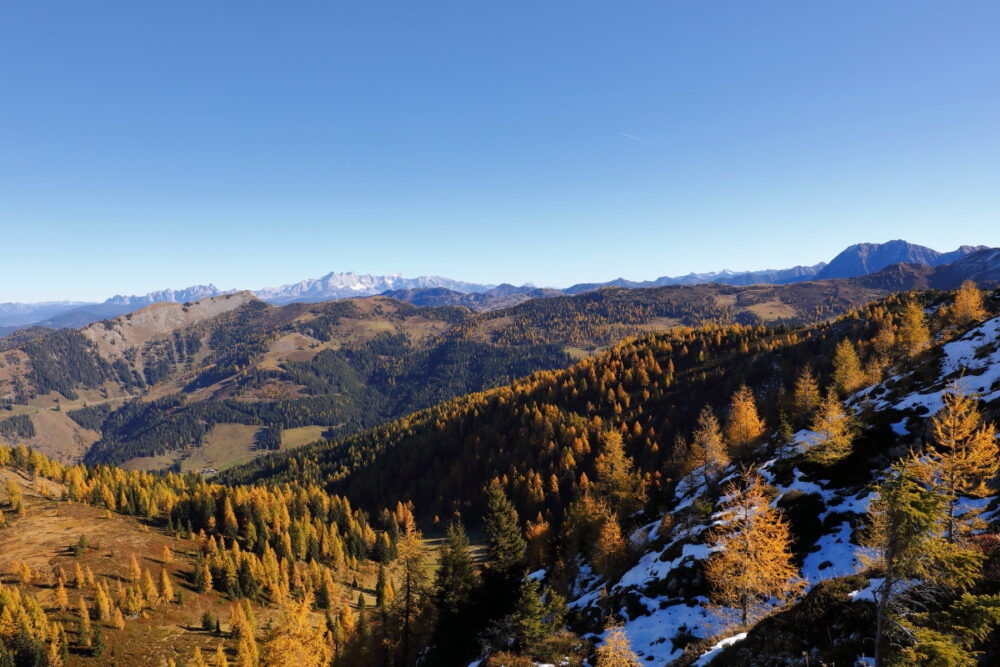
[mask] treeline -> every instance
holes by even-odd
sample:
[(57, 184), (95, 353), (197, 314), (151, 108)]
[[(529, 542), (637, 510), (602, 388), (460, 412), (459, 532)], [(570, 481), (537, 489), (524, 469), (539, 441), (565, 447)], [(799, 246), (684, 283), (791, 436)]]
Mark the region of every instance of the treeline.
[[(557, 525), (567, 505), (592, 478), (597, 445), (606, 432), (618, 432), (654, 494), (683, 473), (684, 461), (676, 455), (676, 443), (689, 441), (704, 405), (724, 419), (730, 407), (730, 398), (743, 384), (748, 386), (769, 429), (777, 429), (782, 412), (792, 415), (796, 383), (805, 371), (818, 386), (863, 382), (878, 378), (894, 355), (906, 354), (906, 313), (923, 306), (922, 295), (900, 295), (876, 303), (829, 323), (798, 329), (737, 325), (691, 328), (633, 339), (563, 371), (544, 371), (500, 389), (459, 398), (350, 437), (254, 461), (226, 472), (221, 479), (232, 482), (278, 479), (307, 479), (326, 484), (367, 506), (389, 498), (413, 501), (422, 511), (449, 517), (454, 511), (479, 513), (478, 490), (492, 479), (499, 478), (524, 517), (539, 514)], [(835, 358), (846, 353), (845, 340), (857, 365), (850, 378), (835, 379)]]
[(92, 343), (76, 330), (56, 330), (47, 335), (33, 338), (24, 342), (20, 348), (29, 356), (31, 369), (30, 380), (35, 394), (42, 395), (53, 391), (58, 392), (70, 399), (77, 398), (76, 388), (97, 388), (109, 380), (116, 380), (125, 384), (130, 383), (130, 376), (121, 377), (120, 369), (114, 368), (102, 360), (95, 352)]
[(82, 427), (88, 429), (100, 432), (106, 419), (115, 409), (114, 405), (110, 403), (99, 403), (101, 404), (89, 405), (75, 410), (69, 411), (66, 414)]
[(312, 425), (336, 427), (339, 433), (350, 433), (464, 393), (473, 392), (508, 382), (537, 368), (554, 368), (566, 365), (570, 359), (556, 346), (534, 346), (528, 349), (517, 349), (470, 341), (451, 341), (429, 350), (413, 347), (405, 336), (386, 334), (355, 348), (322, 351), (311, 361), (286, 364), (283, 369), (247, 373), (240, 386), (246, 390), (264, 386), (269, 380), (285, 380), (305, 388), (310, 395), (297, 398), (255, 401), (230, 399), (189, 402), (180, 394), (151, 401), (132, 401), (106, 414), (90, 408), (69, 415), (90, 429), (100, 418), (101, 439), (86, 453), (86, 463), (120, 463), (137, 456), (149, 456), (200, 445), (215, 424), (232, 423), (266, 426), (257, 443), (264, 449), (278, 449), (281, 429)]
[(514, 345), (550, 343), (588, 347), (612, 345), (626, 338), (643, 334), (646, 326), (654, 323), (661, 327), (674, 323), (687, 326), (720, 325), (757, 325), (765, 321), (754, 309), (759, 306), (769, 309), (778, 308), (768, 319), (772, 325), (801, 326), (841, 315), (870, 301), (881, 292), (847, 281), (827, 281), (780, 285), (761, 285), (746, 287), (716, 285), (670, 286), (637, 289), (607, 288), (574, 296), (534, 299), (513, 307), (474, 316), (455, 328), (455, 335)]
[(33, 424), (28, 415), (16, 415), (0, 420), (0, 435), (10, 440), (27, 439), (34, 437), (36, 432)]

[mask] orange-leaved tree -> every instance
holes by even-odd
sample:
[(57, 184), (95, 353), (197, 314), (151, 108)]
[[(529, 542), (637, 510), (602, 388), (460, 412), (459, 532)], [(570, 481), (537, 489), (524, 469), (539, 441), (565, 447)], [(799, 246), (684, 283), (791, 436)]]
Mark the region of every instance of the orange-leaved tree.
[(710, 586), (711, 599), (715, 604), (736, 609), (739, 615), (739, 624), (744, 627), (765, 615), (773, 607), (772, 600), (788, 601), (800, 592), (804, 585), (792, 560), (789, 524), (778, 510), (772, 507), (762, 478), (751, 467), (743, 471), (738, 480), (725, 488), (721, 512), (722, 521), (711, 530), (708, 543), (719, 548), (705, 564), (705, 574)]

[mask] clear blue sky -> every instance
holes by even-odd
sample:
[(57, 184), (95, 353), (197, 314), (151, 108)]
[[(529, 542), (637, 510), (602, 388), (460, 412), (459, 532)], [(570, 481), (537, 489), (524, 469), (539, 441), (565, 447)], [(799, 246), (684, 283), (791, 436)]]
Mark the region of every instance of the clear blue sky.
[(90, 299), (212, 281), (221, 287), (256, 288), (339, 271), (443, 275), (473, 281), (561, 285), (623, 276), (636, 279), (705, 270), (775, 268), (824, 260), (849, 243), (902, 238), (948, 251), (962, 242), (1000, 245), (1000, 5), (995, 2), (443, 2), (51, 2), (22, 0), (0, 8), (0, 300)]

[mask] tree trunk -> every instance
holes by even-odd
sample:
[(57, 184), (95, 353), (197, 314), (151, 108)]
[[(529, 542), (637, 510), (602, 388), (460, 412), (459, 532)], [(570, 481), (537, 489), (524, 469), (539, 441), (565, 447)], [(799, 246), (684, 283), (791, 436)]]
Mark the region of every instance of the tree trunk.
[(878, 596), (878, 601), (876, 611), (876, 629), (874, 655), (875, 663), (875, 667), (882, 667), (882, 660), (881, 649), (884, 620), (890, 596), (893, 581), (890, 568), (887, 568), (886, 577), (879, 589)]

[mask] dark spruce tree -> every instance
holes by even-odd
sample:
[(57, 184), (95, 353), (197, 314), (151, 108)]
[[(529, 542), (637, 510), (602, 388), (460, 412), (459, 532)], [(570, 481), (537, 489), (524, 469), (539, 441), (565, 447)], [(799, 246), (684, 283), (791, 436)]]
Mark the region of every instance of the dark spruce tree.
[(523, 537), (517, 511), (504, 492), (498, 481), (494, 481), (487, 488), (487, 512), (484, 518), (485, 530), (489, 540), (488, 551), (490, 566), (493, 571), (505, 577), (518, 578), (526, 563), (526, 543)]
[(441, 551), (435, 586), (435, 601), (440, 612), (429, 657), (430, 664), (466, 664), (475, 658), (477, 650), (477, 635), (486, 619), (480, 618), (474, 600), (480, 583), (479, 574), (473, 561), (470, 542), (463, 525), (459, 520), (449, 524), (445, 543)]

